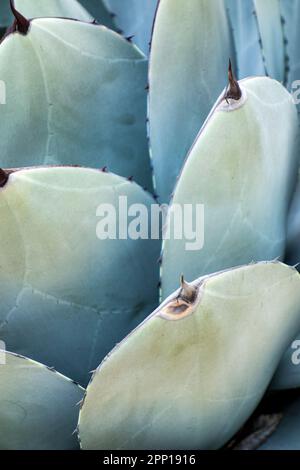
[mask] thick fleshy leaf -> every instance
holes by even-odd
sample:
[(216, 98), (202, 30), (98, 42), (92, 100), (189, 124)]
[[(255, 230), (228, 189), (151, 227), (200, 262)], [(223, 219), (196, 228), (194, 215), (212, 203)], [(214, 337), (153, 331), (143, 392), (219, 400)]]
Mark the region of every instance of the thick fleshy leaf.
[(288, 263), (294, 265), (300, 263), (300, 173), (299, 171), (298, 185), (290, 208), (288, 220), (288, 234), (287, 247), (286, 258)]
[[(184, 273), (187, 279), (193, 279), (197, 276), (253, 261), (269, 260), (284, 256), (286, 241), (286, 231), (287, 215), (298, 166), (298, 147), (297, 142), (298, 128), (297, 113), (290, 94), (277, 82), (266, 77), (246, 79), (240, 83), (242, 94), (240, 101), (229, 100), (229, 105), (223, 99), (212, 112), (193, 147), (184, 167), (175, 192), (169, 220), (170, 236), (164, 243), (162, 263), (162, 295), (165, 299), (175, 288), (180, 274)], [(183, 210), (185, 203), (190, 205), (193, 216), (187, 219), (193, 228), (192, 233), (189, 227), (189, 240), (184, 233), (180, 240), (176, 238), (178, 231), (172, 230), (172, 224), (176, 222), (176, 205)], [(285, 377), (285, 369), (290, 370), (290, 352), (288, 351), (281, 365), (280, 380), (283, 385), (290, 386), (289, 372)], [(204, 206), (204, 222), (198, 214), (197, 205)]]
[(1, 127), (0, 132), (0, 164), (5, 167), (20, 167), (44, 164), (77, 164), (95, 167), (107, 166), (113, 171), (123, 176), (131, 176), (142, 185), (150, 189), (152, 183), (146, 129), (146, 102), (147, 60), (134, 46), (117, 34), (104, 27), (70, 20), (49, 18), (32, 20), (27, 35), (16, 33), (7, 36), (0, 46), (0, 58), (1, 78), (6, 84), (6, 105), (0, 108)]
[(285, 82), (285, 51), (283, 27), (281, 19), (280, 4), (280, 0), (253, 0), (253, 2), (256, 14), (262, 43), (263, 53), (265, 60), (267, 72), (269, 76), (281, 82)]
[(82, 5), (88, 10), (99, 23), (108, 27), (111, 29), (115, 30), (116, 28), (113, 18), (111, 14), (104, 5), (103, 0), (79, 0)]
[[(179, 275), (183, 272), (187, 279), (193, 279), (198, 276), (254, 261), (269, 260), (285, 255), (287, 213), (295, 183), (298, 163), (298, 148), (297, 144), (298, 126), (297, 113), (291, 95), (276, 81), (266, 77), (246, 79), (240, 83), (242, 94), (238, 101), (232, 100), (227, 104), (225, 98), (218, 102), (201, 131), (188, 156), (175, 191), (169, 217), (170, 237), (164, 241), (162, 272), (162, 294), (165, 299), (176, 287)], [(193, 217), (189, 218), (194, 233), (185, 234), (182, 226), (177, 227), (177, 231), (172, 230), (172, 223), (176, 223), (176, 204), (183, 210), (185, 203), (190, 205)], [(204, 207), (204, 223), (198, 215), (198, 207), (201, 203)], [(178, 229), (181, 229), (182, 237), (177, 237)]]
[(286, 352), (281, 361), (274, 377), (273, 378), (270, 388), (272, 390), (280, 390), (291, 389), (300, 387), (300, 335), (295, 339)]
[(223, 0), (193, 0), (185, 1), (161, 0), (158, 9), (154, 26), (150, 59), (150, 90), (149, 103), (150, 125), (150, 140), (157, 192), (162, 202), (168, 202), (185, 157), (197, 134), (219, 94), (226, 84), (226, 72), (229, 57), (234, 58), (235, 54), (231, 39), (231, 34)]
[(298, 1), (280, 0), (280, 5), (284, 32), (286, 39), (286, 52), (287, 56), (286, 58), (288, 85), (292, 90), (296, 92), (296, 99), (299, 100), (299, 90), (300, 68), (300, 51), (299, 46), (300, 34), (298, 25), (300, 20), (300, 4)]
[(240, 79), (252, 76), (261, 76), (266, 74), (266, 67), (264, 60), (260, 35), (258, 24), (254, 9), (253, 0), (226, 0), (226, 4), (228, 11), (232, 27), (235, 45), (237, 68), (237, 75)]
[[(235, 48), (237, 56), (238, 74), (239, 78), (256, 75), (267, 75), (285, 83), (287, 78), (286, 59), (285, 31), (282, 21), (280, 7), (280, 0), (226, 0), (226, 2), (232, 26), (235, 43)], [(286, 0), (291, 4), (290, 0)]]
[[(290, 388), (296, 388), (300, 387), (300, 333), (285, 354), (274, 377), (271, 387), (274, 390), (278, 390)], [(300, 255), (300, 185), (298, 181), (298, 184), (289, 213), (288, 224), (288, 235), (286, 251), (286, 262), (291, 265), (295, 265), (299, 271)]]
[(149, 50), (149, 46), (154, 18), (158, 0), (103, 0), (108, 10), (114, 14), (114, 21), (118, 27), (126, 37), (132, 37), (133, 42), (148, 56)]
[(283, 418), (278, 428), (266, 442), (259, 450), (300, 450), (300, 398), (298, 398), (283, 410)]
[(294, 335), (294, 331), (300, 328), (300, 276), (296, 270), (278, 262), (249, 265), (199, 279), (192, 284), (182, 283), (182, 288), (174, 294), (120, 344), (110, 354), (96, 371), (88, 388), (79, 419), (79, 434), (83, 449), (216, 449), (225, 444), (242, 426), (262, 398), (281, 356)]
[(12, 21), (12, 17), (9, 0), (2, 0), (0, 4), (0, 28), (5, 28), (5, 29), (10, 25)]
[(112, 29), (115, 29), (114, 23), (112, 17), (103, 4), (102, 0), (76, 0), (14, 0), (15, 6), (22, 14), (28, 18), (47, 17), (56, 17), (76, 19), (78, 20), (90, 22), (95, 19), (102, 25), (104, 25)]
[[(134, 183), (114, 175), (95, 170), (76, 168), (41, 168), (37, 169), (26, 169), (12, 173), (0, 194), (0, 217), (2, 221), (0, 236), (0, 338), (5, 341), (8, 349), (44, 363), (84, 385), (88, 382), (91, 372), (112, 347), (153, 310), (157, 304), (157, 299), (159, 240), (121, 239), (113, 231), (109, 231), (110, 238), (99, 240), (96, 230), (108, 211), (112, 210), (119, 214), (119, 197), (126, 198), (128, 205), (139, 203), (149, 209), (153, 199)], [(100, 203), (103, 213), (97, 212)], [(117, 218), (116, 227), (120, 224)]]
[(84, 390), (69, 379), (43, 365), (28, 359), (8, 352), (0, 351), (1, 360), (0, 369), (0, 450), (75, 450), (78, 446), (77, 438), (74, 434), (79, 411), (78, 402), (82, 399)]
[(21, 12), (24, 16), (28, 18), (47, 17), (55, 17), (70, 18), (79, 20), (89, 22), (93, 21), (93, 17), (88, 12), (77, 0), (14, 0), (14, 4), (17, 10)]

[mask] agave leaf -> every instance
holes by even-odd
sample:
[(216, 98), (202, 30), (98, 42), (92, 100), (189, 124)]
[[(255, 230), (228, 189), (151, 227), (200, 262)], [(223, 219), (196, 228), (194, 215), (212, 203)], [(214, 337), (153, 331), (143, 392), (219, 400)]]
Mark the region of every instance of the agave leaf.
[[(281, 362), (270, 387), (275, 390), (279, 390), (289, 388), (296, 388), (300, 387), (300, 333), (299, 335), (287, 351)], [(288, 220), (288, 235), (286, 251), (286, 262), (291, 265), (295, 265), (299, 271), (300, 255), (300, 175), (299, 173), (298, 185), (290, 208)]]
[[(193, 279), (197, 276), (253, 261), (283, 257), (285, 252), (287, 215), (298, 164), (298, 147), (297, 143), (298, 129), (297, 112), (290, 95), (279, 83), (266, 77), (248, 79), (241, 82), (242, 94), (240, 101), (231, 100), (228, 105), (224, 99), (215, 107), (192, 148), (183, 170), (174, 195), (169, 217), (170, 237), (164, 241), (162, 264), (162, 297), (165, 298), (174, 290), (179, 274), (183, 272), (188, 279)], [(173, 210), (178, 204), (181, 209), (186, 204), (192, 204), (194, 239), (190, 248), (191, 240), (184, 237), (176, 239), (176, 232), (172, 230), (172, 224), (176, 222), (176, 214)], [(289, 349), (281, 364), (280, 377), (281, 387), (289, 387), (291, 382), (290, 376), (291, 356)], [(204, 226), (199, 216), (197, 229), (195, 219), (197, 204), (204, 204)], [(195, 241), (200, 241), (204, 229), (204, 244), (197, 247)], [(298, 385), (300, 376), (298, 370), (296, 376)]]
[(9, 0), (2, 0), (0, 4), (0, 28), (5, 29), (11, 24), (12, 20), (12, 14), (11, 12)]
[(281, 19), (280, 4), (280, 0), (253, 0), (262, 43), (263, 52), (266, 63), (267, 72), (269, 76), (281, 82), (285, 82), (285, 50), (283, 29)]
[[(286, 352), (281, 361), (272, 382), (271, 387), (272, 390), (280, 390), (296, 388), (300, 387), (300, 333), (297, 337), (290, 346), (290, 347)], [(286, 262), (291, 265), (294, 265), (299, 271), (300, 255), (300, 185), (298, 181), (298, 186), (290, 209), (288, 223), (288, 235), (286, 255)]]
[(80, 2), (93, 16), (99, 23), (108, 27), (111, 29), (115, 30), (116, 28), (112, 16), (105, 6), (103, 2), (103, 0), (80, 0)]
[(299, 100), (299, 95), (300, 63), (300, 54), (299, 45), (300, 35), (298, 26), (300, 19), (300, 4), (298, 1), (280, 0), (280, 5), (284, 32), (286, 40), (286, 65), (287, 69), (286, 73), (288, 78), (288, 87), (295, 91), (297, 100)]
[(300, 328), (299, 304), (300, 300), (300, 276), (296, 270), (278, 262), (270, 262), (249, 265), (201, 278), (190, 285), (183, 281), (181, 289), (174, 294), (114, 349), (97, 370), (89, 384), (79, 419), (79, 433), (83, 449), (216, 449), (225, 444), (240, 428), (254, 410), (261, 399), (284, 351), (294, 335), (294, 331)]
[(124, 0), (103, 0), (108, 10), (113, 13), (115, 22), (118, 27), (126, 37), (132, 37), (134, 43), (147, 55), (149, 51), (149, 44), (151, 36), (152, 27), (158, 0), (128, 0), (124, 2)]
[(6, 37), (0, 47), (0, 57), (1, 79), (6, 83), (7, 105), (0, 107), (1, 128), (0, 133), (0, 164), (5, 167), (16, 167), (46, 164), (81, 164), (94, 167), (108, 166), (111, 170), (124, 176), (133, 176), (141, 185), (151, 189), (152, 179), (150, 167), (146, 127), (146, 102), (147, 60), (131, 43), (107, 28), (71, 20), (48, 18), (31, 20), (27, 35), (15, 33)]
[(236, 46), (238, 73), (239, 78), (256, 75), (267, 75), (282, 82), (286, 82), (286, 76), (285, 39), (281, 15), (279, 0), (226, 0)]
[(290, 94), (277, 82), (266, 77), (245, 79), (240, 84), (242, 94), (239, 100), (220, 99), (208, 118), (191, 150), (184, 166), (174, 194), (169, 219), (169, 228), (176, 222), (176, 213), (172, 210), (178, 205), (182, 208), (184, 204), (192, 204), (194, 231), (197, 205), (204, 204), (204, 226), (197, 227), (193, 242), (201, 240), (200, 233), (204, 228), (204, 245), (193, 243), (191, 247), (185, 234), (177, 240), (175, 230), (170, 230), (170, 237), (164, 241), (162, 271), (162, 293), (164, 299), (176, 288), (178, 276), (183, 272), (189, 280), (201, 275), (253, 261), (268, 260), (283, 256), (285, 250), (287, 213), (295, 182), (296, 169), (298, 165), (298, 148), (297, 144), (298, 126), (297, 113)]
[(79, 444), (73, 432), (76, 427), (79, 409), (76, 405), (83, 397), (84, 390), (69, 379), (48, 368), (43, 365), (28, 359), (8, 352), (0, 351), (1, 360), (0, 371), (0, 425), (1, 429), (0, 440), (0, 450), (76, 450)]
[(264, 62), (260, 33), (258, 28), (258, 24), (253, 5), (253, 0), (226, 0), (226, 4), (228, 11), (232, 27), (235, 44), (237, 67), (237, 75), (240, 79), (250, 76), (260, 76), (266, 74), (266, 66)]
[(150, 83), (149, 108), (150, 120), (150, 139), (157, 191), (162, 202), (168, 202), (185, 157), (208, 113), (226, 83), (225, 72), (229, 57), (234, 58), (234, 50), (231, 39), (231, 34), (223, 1), (190, 0), (186, 1), (161, 0), (157, 11), (152, 40), (149, 77)]
[(289, 389), (298, 388), (300, 387), (300, 335), (296, 338), (287, 350), (281, 360), (275, 375), (269, 388), (274, 391)]
[(149, 209), (153, 199), (134, 183), (114, 175), (90, 169), (72, 168), (40, 168), (22, 170), (12, 173), (1, 192), (0, 216), (3, 221), (0, 232), (0, 244), (3, 248), (0, 254), (0, 336), (8, 349), (44, 363), (84, 385), (89, 381), (90, 373), (115, 344), (152, 311), (157, 304), (157, 299), (159, 240), (110, 239), (101, 240), (96, 237), (96, 229), (102, 218), (95, 217), (99, 204), (109, 204), (118, 212), (118, 198), (122, 196), (127, 198), (128, 205), (139, 202)]
[(259, 450), (300, 450), (300, 399), (298, 398), (290, 404), (286, 406), (283, 412), (283, 418), (278, 428), (266, 442)]
[(94, 19), (82, 5), (76, 0), (14, 0), (14, 4), (16, 9), (21, 12), (24, 16), (28, 18), (47, 17), (55, 17), (70, 18), (88, 22), (90, 22)]
[(288, 224), (288, 232), (287, 249), (286, 258), (288, 263), (294, 265), (300, 263), (300, 172), (299, 172), (297, 189), (294, 195), (292, 203), (289, 211)]
[[(290, 388), (296, 388), (300, 387), (300, 333), (299, 335), (287, 351), (281, 361), (270, 388), (274, 390), (280, 390)], [(298, 183), (289, 212), (288, 223), (288, 233), (285, 259), (288, 264), (296, 266), (299, 271), (300, 255), (300, 172), (298, 178)]]

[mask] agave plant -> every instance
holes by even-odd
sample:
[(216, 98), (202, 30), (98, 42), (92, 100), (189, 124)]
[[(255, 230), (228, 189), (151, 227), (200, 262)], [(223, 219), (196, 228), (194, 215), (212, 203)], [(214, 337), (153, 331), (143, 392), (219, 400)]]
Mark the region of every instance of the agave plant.
[[(296, 96), (299, 63), (297, 19), (300, 15), (297, 0), (111, 0), (2, 0), (0, 8), (2, 39), (0, 46), (1, 93), (0, 128), (0, 282), (0, 426), (8, 431), (0, 436), (0, 449), (77, 449), (166, 449), (217, 449), (237, 440), (236, 436), (260, 403), (300, 386), (300, 277), (297, 267), (300, 260), (299, 127)], [(149, 233), (153, 233), (152, 211), (160, 204), (170, 204), (162, 236), (112, 237), (97, 236), (97, 217), (104, 216), (99, 207), (113, 207), (120, 223), (120, 197), (136, 209), (144, 207)], [(252, 446), (264, 449), (300, 449), (299, 399), (285, 402), (282, 421), (276, 416), (266, 432), (256, 433)], [(192, 236), (201, 237), (199, 224), (178, 238), (181, 221), (176, 216), (176, 207), (203, 207), (204, 233), (200, 244), (192, 243)], [(237, 448), (250, 445), (247, 437)]]
[[(265, 391), (281, 356), (300, 324), (299, 312), (300, 290), (300, 277), (298, 271), (278, 263), (266, 263), (243, 267), (204, 277), (191, 284), (182, 281), (182, 288), (174, 294), (116, 348), (98, 369), (89, 385), (80, 416), (79, 431), (83, 449), (196, 449), (216, 449), (225, 444), (254, 410)], [(278, 329), (280, 334), (274, 342), (274, 333)], [(266, 344), (273, 349), (266, 354)], [(128, 374), (128, 367), (135, 372)], [(271, 319), (272, 327), (266, 326)], [(253, 324), (248, 325), (250, 316)]]

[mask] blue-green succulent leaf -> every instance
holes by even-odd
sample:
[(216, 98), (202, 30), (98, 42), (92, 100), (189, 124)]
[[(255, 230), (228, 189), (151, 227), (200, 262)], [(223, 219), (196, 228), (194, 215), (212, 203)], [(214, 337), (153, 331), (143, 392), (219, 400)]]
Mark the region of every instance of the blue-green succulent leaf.
[(76, 0), (14, 0), (14, 4), (16, 9), (23, 14), (26, 18), (49, 17), (55, 17), (70, 18), (88, 22), (90, 22), (94, 19), (90, 13)]
[(78, 402), (83, 398), (84, 390), (71, 380), (39, 363), (11, 353), (0, 351), (1, 362), (0, 367), (0, 450), (76, 450), (78, 446), (77, 438), (74, 433), (79, 413)]
[(238, 70), (238, 77), (243, 78), (250, 76), (268, 75), (282, 82), (286, 82), (286, 66), (285, 47), (286, 49), (284, 30), (282, 22), (279, 0), (226, 0), (226, 4), (229, 14), (232, 26), (236, 49)]
[[(176, 188), (169, 216), (169, 237), (164, 242), (162, 264), (162, 297), (165, 298), (176, 288), (179, 275), (183, 272), (188, 280), (198, 276), (253, 261), (269, 260), (284, 256), (286, 244), (286, 228), (288, 211), (293, 190), (295, 186), (299, 155), (297, 142), (298, 132), (297, 112), (290, 94), (278, 82), (266, 77), (246, 79), (240, 83), (242, 95), (239, 101), (229, 100), (228, 105), (224, 99), (218, 102), (201, 131), (190, 152)], [(183, 225), (178, 227), (183, 235), (179, 238), (172, 228), (176, 221), (176, 206), (183, 208), (186, 203), (192, 205), (193, 217), (192, 221), (194, 233), (187, 238), (183, 231)], [(280, 382), (284, 388), (290, 386), (290, 353), (287, 353), (281, 365)], [(196, 219), (197, 204), (204, 207), (204, 221), (198, 214)]]
[[(300, 53), (299, 46), (300, 34), (298, 25), (300, 20), (300, 3), (297, 1), (284, 0), (280, 0), (280, 5), (284, 32), (286, 40), (286, 52), (287, 56), (286, 58), (286, 62), (288, 81), (288, 86), (291, 87), (294, 81), (299, 80), (300, 74)], [(299, 81), (298, 83), (296, 88), (299, 88)]]
[(93, 16), (99, 23), (108, 27), (111, 29), (116, 30), (116, 26), (114, 22), (112, 15), (107, 9), (104, 4), (103, 0), (80, 0), (80, 2)]
[(44, 164), (77, 164), (100, 168), (104, 166), (123, 176), (131, 176), (143, 186), (151, 189), (152, 180), (147, 139), (146, 122), (147, 97), (145, 87), (147, 80), (147, 61), (139, 50), (119, 35), (105, 27), (63, 19), (32, 19), (27, 35), (13, 33), (6, 37), (0, 46), (0, 57), (1, 79), (6, 85), (6, 105), (0, 107), (0, 164), (4, 167), (20, 167)]
[(293, 198), (291, 206), (289, 211), (288, 222), (288, 233), (286, 253), (286, 260), (290, 265), (295, 265), (300, 263), (300, 171), (299, 176), (297, 188)]
[[(48, 17), (56, 17), (76, 19), (78, 20), (90, 22), (96, 20), (102, 25), (104, 25), (112, 29), (115, 29), (115, 27), (112, 16), (107, 10), (101, 0), (75, 0), (14, 0), (15, 7), (27, 18)], [(12, 22), (12, 15), (10, 15), (10, 19)]]
[(147, 56), (149, 52), (149, 45), (151, 38), (151, 34), (155, 13), (157, 6), (158, 0), (103, 0), (108, 10), (114, 14), (114, 20), (117, 26), (126, 37), (132, 37), (132, 40)]
[(248, 265), (199, 279), (191, 284), (182, 281), (181, 289), (175, 293), (114, 349), (96, 371), (89, 385), (79, 419), (79, 433), (83, 449), (213, 449), (220, 448), (238, 431), (254, 410), (264, 394), (282, 354), (300, 326), (300, 275), (295, 269), (277, 262)]
[[(276, 390), (295, 388), (300, 387), (300, 335), (296, 338), (287, 351), (282, 359), (271, 385), (271, 389)], [(295, 265), (299, 271), (300, 255), (300, 179), (290, 208), (288, 220), (288, 235), (285, 260), (290, 265)]]
[(226, 4), (228, 11), (232, 27), (235, 45), (237, 66), (237, 76), (241, 79), (250, 76), (260, 76), (266, 74), (266, 66), (263, 57), (261, 40), (253, 4), (253, 0), (226, 0)]
[(283, 27), (281, 19), (280, 0), (253, 0), (255, 10), (257, 18), (265, 61), (268, 75), (272, 78), (284, 83), (285, 79), (285, 51)]
[(4, 28), (6, 29), (12, 22), (12, 15), (9, 0), (2, 0), (0, 4), (0, 28)]
[[(1, 191), (0, 211), (2, 223), (0, 234), (0, 337), (6, 343), (7, 349), (39, 361), (74, 379), (84, 386), (89, 381), (90, 373), (115, 344), (151, 312), (158, 302), (158, 267), (157, 262), (160, 246), (158, 240), (125, 238), (120, 240), (115, 227), (119, 227), (119, 198), (125, 198), (129, 207), (133, 204), (143, 204), (149, 211), (154, 200), (136, 184), (112, 174), (90, 169), (60, 168), (25, 169), (12, 173)], [(97, 213), (100, 203), (103, 211), (116, 211), (116, 220), (113, 215), (108, 227), (97, 236), (99, 223), (105, 219), (106, 213)], [(124, 214), (120, 212), (123, 221)]]
[(285, 354), (282, 358), (278, 368), (274, 376), (271, 384), (270, 389), (278, 391), (279, 390), (291, 389), (300, 387), (300, 335), (295, 339), (288, 349)]
[(191, 0), (187, 2), (168, 0), (160, 0), (155, 21), (151, 47), (149, 80), (150, 84), (149, 106), (150, 126), (150, 140), (157, 192), (162, 202), (168, 202), (185, 157), (208, 113), (219, 94), (226, 84), (226, 73), (229, 56), (233, 59), (235, 54), (231, 39), (231, 33), (223, 1)]
[[(240, 100), (219, 100), (202, 129), (189, 154), (177, 184), (169, 214), (170, 236), (164, 241), (162, 271), (162, 291), (164, 299), (176, 288), (179, 275), (183, 272), (188, 280), (198, 276), (254, 261), (269, 260), (284, 256), (286, 241), (286, 227), (288, 210), (295, 185), (298, 162), (298, 122), (296, 109), (291, 96), (279, 82), (266, 77), (244, 79), (240, 84), (242, 94)], [(197, 230), (193, 236), (192, 245), (183, 230), (183, 226), (178, 226), (183, 236), (179, 237), (171, 225), (176, 219), (176, 204), (183, 208), (184, 204), (192, 204), (193, 216), (193, 230)], [(197, 205), (204, 205), (204, 224), (200, 217), (196, 217)]]

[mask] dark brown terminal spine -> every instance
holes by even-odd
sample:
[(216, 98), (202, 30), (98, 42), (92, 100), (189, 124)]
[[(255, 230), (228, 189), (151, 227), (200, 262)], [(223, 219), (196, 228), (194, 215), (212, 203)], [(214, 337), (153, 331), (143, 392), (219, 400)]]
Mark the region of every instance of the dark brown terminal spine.
[(233, 73), (231, 60), (229, 58), (228, 78), (229, 83), (224, 97), (225, 100), (232, 99), (237, 101), (240, 100), (241, 96), (242, 96), (242, 92), (238, 82), (235, 77)]

